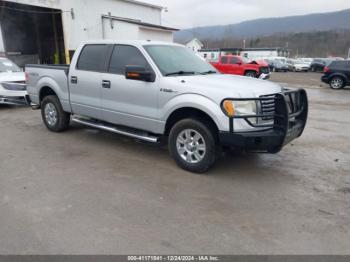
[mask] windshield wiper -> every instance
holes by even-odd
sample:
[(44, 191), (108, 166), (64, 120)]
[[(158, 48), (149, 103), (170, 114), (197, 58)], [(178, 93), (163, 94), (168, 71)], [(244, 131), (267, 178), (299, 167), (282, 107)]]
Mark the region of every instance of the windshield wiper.
[(202, 72), (201, 75), (214, 74), (218, 73), (216, 72), (218, 71), (211, 70), (210, 71)]
[(197, 73), (193, 71), (178, 71), (176, 72), (168, 73), (164, 76), (182, 75), (193, 75)]

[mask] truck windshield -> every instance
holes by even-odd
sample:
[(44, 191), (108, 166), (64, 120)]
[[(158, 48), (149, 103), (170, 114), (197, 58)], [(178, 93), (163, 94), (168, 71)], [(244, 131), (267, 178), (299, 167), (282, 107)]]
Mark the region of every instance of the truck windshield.
[(0, 73), (9, 72), (21, 72), (21, 69), (15, 64), (11, 61), (7, 59), (0, 59)]
[(179, 46), (161, 45), (146, 45), (144, 47), (155, 63), (161, 72), (165, 76), (187, 75), (206, 74), (216, 74), (217, 70), (212, 66), (204, 60), (198, 56), (192, 51), (184, 47)]

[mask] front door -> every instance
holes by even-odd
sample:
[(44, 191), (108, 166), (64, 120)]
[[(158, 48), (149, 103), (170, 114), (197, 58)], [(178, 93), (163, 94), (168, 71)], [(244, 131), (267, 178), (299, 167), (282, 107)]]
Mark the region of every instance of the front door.
[(239, 75), (243, 75), (244, 71), (243, 73), (243, 67), (241, 61), (236, 57), (231, 57), (230, 61), (231, 71), (232, 69), (232, 74)]
[(102, 107), (101, 98), (102, 94), (101, 89), (102, 78), (101, 73), (106, 70), (109, 46), (108, 45), (92, 44), (90, 45), (86, 45), (82, 50), (78, 59), (76, 68), (70, 70), (68, 78), (70, 90), (70, 98), (72, 110), (74, 114), (85, 116), (101, 120), (102, 118)]
[(108, 73), (102, 73), (102, 80), (104, 84), (102, 88), (102, 97), (103, 117), (106, 122), (135, 128), (151, 132), (156, 132), (159, 128), (160, 122), (158, 118), (158, 96), (159, 90), (157, 78), (155, 82), (148, 82), (126, 79), (125, 74), (125, 70), (126, 66), (137, 66), (144, 67), (148, 72), (152, 69), (145, 57), (138, 48), (130, 45), (115, 45), (112, 54)]

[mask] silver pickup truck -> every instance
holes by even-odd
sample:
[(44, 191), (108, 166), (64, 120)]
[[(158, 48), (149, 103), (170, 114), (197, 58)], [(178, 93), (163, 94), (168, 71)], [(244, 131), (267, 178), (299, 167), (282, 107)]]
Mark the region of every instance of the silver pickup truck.
[(220, 74), (209, 64), (181, 45), (148, 41), (98, 41), (84, 43), (77, 49), (70, 66), (26, 65), (27, 87), (33, 109), (41, 109), (43, 121), (49, 130), (59, 132), (66, 130), (71, 121), (84, 125), (124, 135), (151, 143), (158, 143), (167, 138), (170, 153), (180, 167), (191, 172), (204, 173), (215, 163), (222, 149), (236, 148), (254, 152), (277, 153), (288, 143), (302, 134), (306, 124), (308, 111), (307, 93), (303, 90), (287, 90), (272, 82), (238, 76)]

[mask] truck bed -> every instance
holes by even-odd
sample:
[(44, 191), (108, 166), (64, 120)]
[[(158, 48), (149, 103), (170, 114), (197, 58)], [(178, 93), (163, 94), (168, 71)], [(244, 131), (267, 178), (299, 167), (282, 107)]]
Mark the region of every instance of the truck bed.
[(45, 65), (35, 64), (29, 64), (24, 67), (29, 68), (36, 68), (47, 69), (62, 70), (66, 71), (68, 74), (69, 70), (70, 65), (59, 65), (49, 64)]
[(27, 90), (33, 104), (40, 105), (40, 93), (48, 87), (60, 98), (63, 107), (68, 113), (70, 109), (69, 100), (69, 87), (68, 83), (69, 65), (46, 65), (30, 64), (25, 66), (25, 71), (29, 78), (27, 82)]

